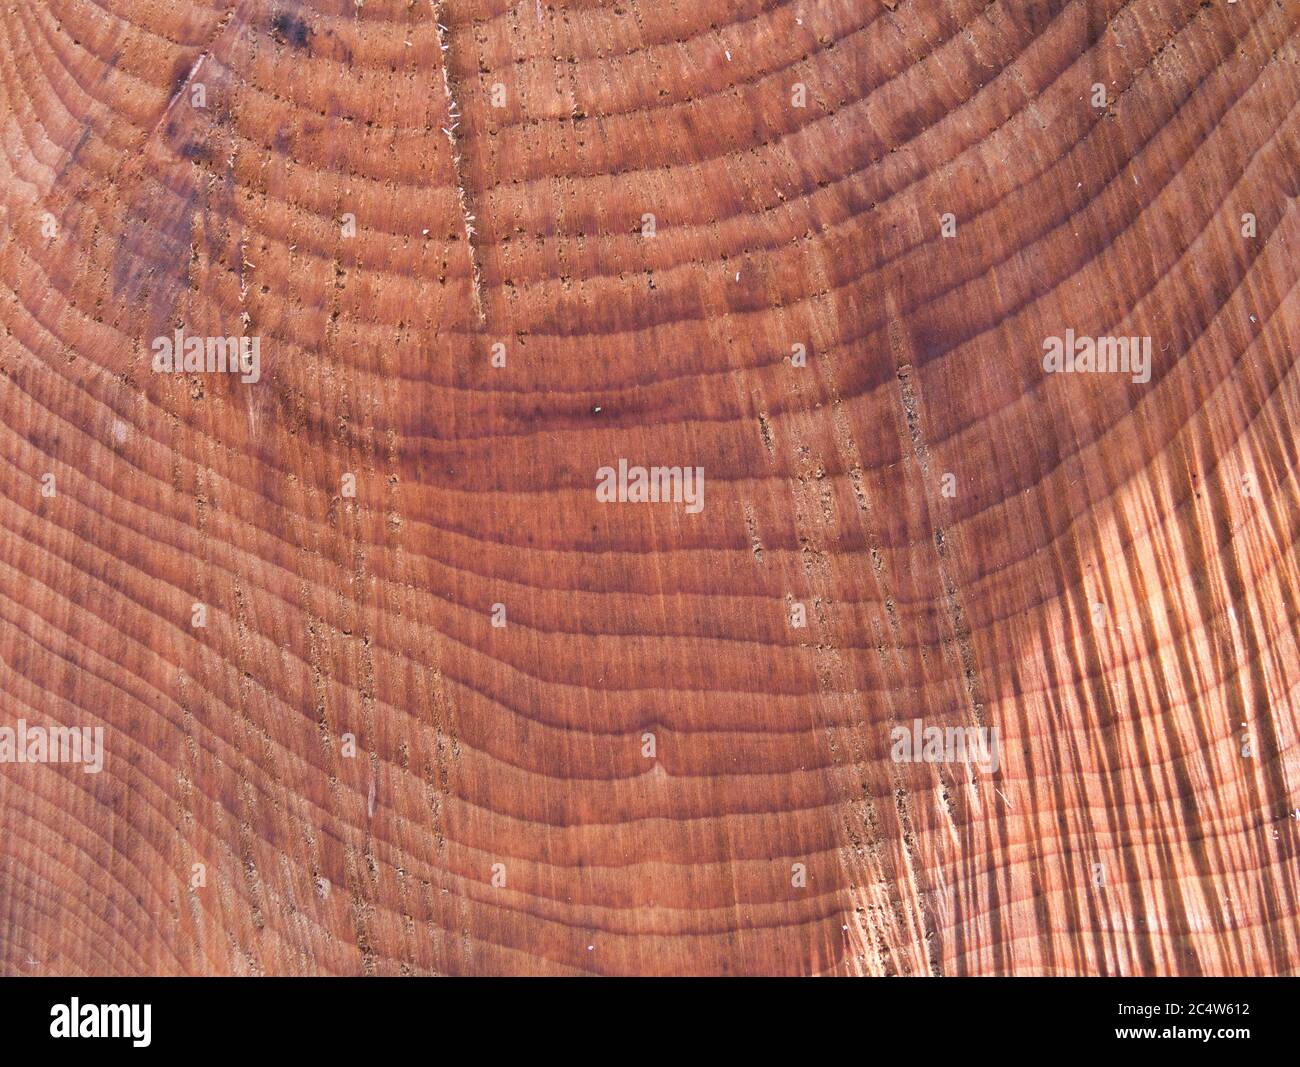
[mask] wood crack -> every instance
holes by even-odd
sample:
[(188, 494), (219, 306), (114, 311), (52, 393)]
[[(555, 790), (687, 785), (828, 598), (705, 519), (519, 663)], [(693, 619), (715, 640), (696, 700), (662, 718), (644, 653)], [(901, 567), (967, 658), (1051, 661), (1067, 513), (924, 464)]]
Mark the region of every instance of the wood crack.
[(443, 0), (430, 0), (441, 54), (441, 72), (447, 112), (447, 125), (442, 130), (449, 142), (456, 185), (458, 202), (467, 246), (471, 280), (471, 295), (476, 319), (481, 326), (486, 324), (486, 312), (482, 297), (481, 271), (475, 238), (475, 217), (465, 181), (458, 131), (461, 115), (451, 75), (450, 34)]

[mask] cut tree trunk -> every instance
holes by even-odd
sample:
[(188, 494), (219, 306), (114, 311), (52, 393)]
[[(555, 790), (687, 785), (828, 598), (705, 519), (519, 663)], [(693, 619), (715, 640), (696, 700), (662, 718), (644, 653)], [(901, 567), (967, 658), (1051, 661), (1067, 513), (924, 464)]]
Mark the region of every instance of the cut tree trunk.
[[(0, 9), (0, 739), (0, 803), (0, 973), (1293, 974), (1300, 964), (1299, 560), (1300, 5), (1262, 0), (1007, 0), (12, 0)], [(163, 364), (185, 338), (248, 339), (243, 373)], [(85, 728), (80, 762), (47, 762), (31, 739), (54, 727)], [(638, 500), (637, 467), (681, 468), (646, 501)]]

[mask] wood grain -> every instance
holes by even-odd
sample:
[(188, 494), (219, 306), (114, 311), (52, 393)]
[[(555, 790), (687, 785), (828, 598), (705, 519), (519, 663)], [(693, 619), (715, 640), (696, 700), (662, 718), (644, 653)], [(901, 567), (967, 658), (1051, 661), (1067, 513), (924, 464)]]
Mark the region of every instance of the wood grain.
[[(1298, 562), (1300, 7), (1277, 0), (942, 0), (6, 0), (0, 12), (0, 722), (104, 728), (105, 767), (0, 765), (0, 974), (1283, 974), (1300, 968), (1300, 675)], [(151, 342), (175, 331), (261, 337), (261, 378), (153, 372)], [(1152, 338), (1151, 376), (1044, 373), (1043, 341), (1065, 332)], [(705, 507), (596, 500), (596, 471), (619, 462), (703, 467)], [(918, 721), (999, 730), (999, 769), (892, 759), (891, 731)]]

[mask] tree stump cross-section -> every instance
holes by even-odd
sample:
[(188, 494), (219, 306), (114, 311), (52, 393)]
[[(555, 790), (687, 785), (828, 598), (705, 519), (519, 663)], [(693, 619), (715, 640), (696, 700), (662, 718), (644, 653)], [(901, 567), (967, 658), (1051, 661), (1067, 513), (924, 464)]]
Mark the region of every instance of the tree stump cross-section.
[(1295, 973), (1300, 959), (1300, 565), (1300, 376), (1300, 6), (1259, 0), (6, 0), (0, 22), (0, 975), (323, 974), (1234, 975)]

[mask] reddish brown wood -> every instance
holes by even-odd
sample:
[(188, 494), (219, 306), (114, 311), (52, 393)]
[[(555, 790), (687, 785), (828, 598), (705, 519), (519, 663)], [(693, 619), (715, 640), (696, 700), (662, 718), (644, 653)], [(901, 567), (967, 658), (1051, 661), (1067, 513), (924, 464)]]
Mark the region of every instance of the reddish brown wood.
[[(0, 18), (0, 723), (103, 727), (105, 766), (0, 765), (0, 973), (1276, 974), (1297, 971), (1300, 799), (1297, 494), (1300, 9), (1284, 2), (884, 0), (10, 0)], [(153, 373), (151, 342), (181, 326), (193, 335), (260, 336), (261, 380)], [(1152, 376), (1044, 373), (1043, 339), (1065, 332), (1152, 338)], [(999, 769), (893, 761), (891, 731), (916, 721), (999, 730)], [(595, 472), (619, 462), (703, 467), (706, 506), (598, 502)]]

